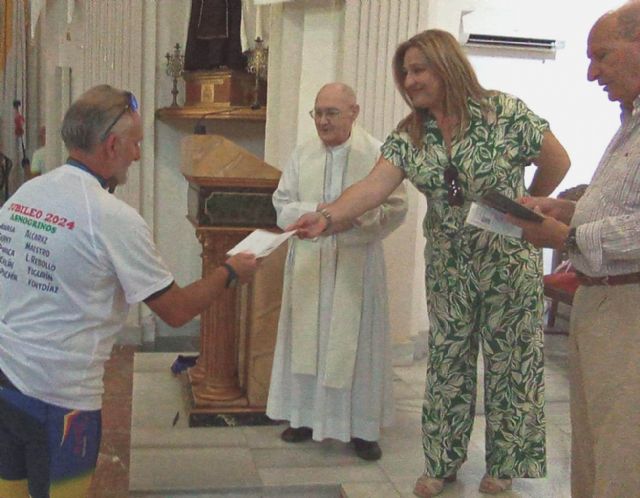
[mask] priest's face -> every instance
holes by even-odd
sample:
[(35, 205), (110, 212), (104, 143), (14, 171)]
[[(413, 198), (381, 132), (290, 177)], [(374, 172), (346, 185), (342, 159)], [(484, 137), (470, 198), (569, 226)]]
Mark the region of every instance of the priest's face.
[(318, 135), (324, 144), (330, 147), (337, 146), (347, 141), (351, 133), (352, 126), (359, 112), (359, 108), (354, 99), (338, 85), (327, 85), (321, 89), (316, 98), (313, 115)]

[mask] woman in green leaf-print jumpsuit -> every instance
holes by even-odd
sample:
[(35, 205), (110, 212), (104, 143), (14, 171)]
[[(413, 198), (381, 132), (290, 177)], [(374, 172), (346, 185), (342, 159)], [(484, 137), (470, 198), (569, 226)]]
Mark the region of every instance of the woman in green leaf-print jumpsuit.
[(539, 166), (531, 186), (532, 193), (550, 195), (570, 165), (565, 151), (549, 130), (548, 123), (534, 114), (522, 101), (507, 94), (483, 90), (453, 36), (441, 31), (431, 30), (420, 34), (399, 47), (394, 58), (394, 73), (401, 92), (414, 111), (387, 139), (382, 148), (382, 160), (397, 168), (427, 197), (428, 210), (424, 222), (427, 297), (430, 317), (429, 358), (423, 416), (423, 444), (426, 462), (424, 475), (417, 481), (415, 492), (420, 496), (433, 496), (441, 490), (446, 478), (452, 479), (465, 460), (475, 413), (477, 356), (481, 347), (485, 367), (486, 473), (479, 490), (494, 493), (510, 488), (512, 477), (543, 477), (546, 473), (544, 407), (543, 310), (541, 253), (518, 238), (502, 236), (465, 224), (471, 201), (494, 189), (514, 199), (525, 195), (524, 168), (532, 162)]
[(538, 155), (548, 124), (530, 112), (521, 101), (499, 92), (486, 99), (496, 115), (487, 120), (473, 101), (469, 102), (471, 117), (464, 136), (452, 142), (450, 160), (436, 120), (425, 118), (422, 148), (415, 148), (405, 132), (393, 132), (382, 147), (382, 157), (403, 170), (405, 175), (427, 198), (428, 209), (423, 226), (426, 239), (426, 283), (430, 322), (429, 359), (423, 417), (423, 439), (426, 461), (426, 474), (435, 477), (451, 477), (465, 460), (475, 409), (477, 355), (481, 346), (485, 365), (486, 461), (488, 475), (500, 478), (545, 476), (544, 400), (541, 261), (539, 250), (518, 239), (498, 235), (465, 224), (470, 200), (459, 207), (448, 204), (448, 187), (443, 180), (444, 170), (452, 163), (459, 172), (458, 180), (465, 197), (471, 199), (495, 188), (513, 199), (525, 195), (523, 168)]
[[(314, 237), (321, 233), (329, 233), (382, 202), (406, 177), (427, 197), (427, 213), (423, 225), (426, 241), (426, 284), (430, 323), (427, 381), (423, 413), (423, 444), (426, 462), (424, 474), (416, 482), (414, 494), (427, 498), (438, 494), (465, 461), (475, 412), (477, 356), (481, 347), (485, 370), (486, 472), (479, 487), (483, 493), (497, 493), (509, 488), (513, 477), (543, 477), (546, 472), (545, 446), (541, 258), (539, 251), (520, 239), (502, 236), (465, 224), (471, 201), (493, 189), (515, 199), (527, 194), (548, 196), (561, 181), (569, 166), (568, 156), (543, 119), (537, 117), (520, 99), (481, 87), (470, 64), (454, 37), (441, 30), (426, 30), (400, 45), (394, 54), (393, 67), (397, 87), (412, 111), (382, 145), (382, 155), (370, 175), (345, 191), (341, 197), (318, 214), (307, 214), (298, 221), (299, 237)], [(533, 162), (537, 169), (527, 193), (524, 183), (524, 168)]]

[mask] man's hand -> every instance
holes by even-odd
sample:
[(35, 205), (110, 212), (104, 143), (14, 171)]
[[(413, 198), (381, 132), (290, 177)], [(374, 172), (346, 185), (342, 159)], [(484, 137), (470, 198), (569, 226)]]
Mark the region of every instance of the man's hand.
[(575, 202), (563, 199), (558, 199), (546, 197), (523, 197), (517, 200), (525, 206), (533, 210), (537, 210), (545, 216), (549, 216), (566, 224), (569, 224), (573, 215), (575, 207)]
[[(528, 221), (507, 214), (506, 221), (523, 228), (523, 238), (537, 247), (547, 247), (562, 250), (569, 232), (569, 226), (549, 216), (545, 216), (544, 221), (540, 222)], [(540, 208), (535, 210), (540, 213)]]
[(241, 283), (245, 283), (251, 280), (251, 279), (259, 267), (259, 261), (252, 253), (242, 252), (233, 256), (226, 260), (226, 263), (232, 266), (238, 277), (238, 281)]
[(318, 212), (311, 212), (303, 215), (293, 224), (285, 228), (285, 231), (297, 230), (296, 236), (302, 239), (312, 239), (317, 237), (323, 233), (327, 227), (328, 223), (327, 219), (323, 215)]

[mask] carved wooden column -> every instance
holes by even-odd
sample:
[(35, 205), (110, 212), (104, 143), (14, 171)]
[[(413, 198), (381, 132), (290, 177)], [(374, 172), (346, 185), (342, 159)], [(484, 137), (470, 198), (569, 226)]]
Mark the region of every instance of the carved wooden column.
[[(206, 417), (224, 414), (252, 414), (265, 412), (282, 286), (282, 274), (286, 248), (281, 249), (264, 260), (253, 282), (223, 292), (213, 305), (201, 315), (201, 353), (196, 365), (188, 373), (191, 388), (193, 404), (190, 414), (190, 425), (211, 425)], [(202, 274), (208, 275), (227, 259), (226, 252), (257, 228), (277, 229), (275, 211), (271, 203), (271, 196), (278, 183), (280, 172), (221, 136), (207, 135), (186, 137), (182, 145), (182, 171), (189, 182), (188, 205), (188, 218), (195, 226), (198, 239), (202, 245)]]
[[(196, 404), (201, 404), (230, 401), (242, 397), (243, 391), (240, 386), (238, 374), (238, 346), (239, 324), (237, 319), (239, 302), (237, 289), (233, 289), (222, 294), (211, 307), (201, 315), (201, 355), (196, 366), (189, 371), (189, 375)], [(227, 251), (245, 237), (250, 231), (243, 230), (237, 231), (197, 228), (196, 234), (203, 248), (202, 257), (202, 270), (203, 276), (209, 275), (226, 259), (225, 255)], [(215, 340), (211, 341), (210, 332), (215, 333)]]

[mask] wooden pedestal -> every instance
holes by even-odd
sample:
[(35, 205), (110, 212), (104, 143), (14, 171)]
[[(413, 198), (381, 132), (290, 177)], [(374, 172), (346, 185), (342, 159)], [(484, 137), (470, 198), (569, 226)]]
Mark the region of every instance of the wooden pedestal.
[[(286, 244), (263, 260), (252, 282), (223, 292), (212, 306), (201, 315), (201, 353), (196, 365), (188, 371), (193, 401), (190, 417), (190, 425), (219, 425), (205, 421), (207, 416), (253, 415), (265, 412), (279, 316)], [(202, 275), (209, 275), (227, 259), (226, 252), (257, 228), (277, 229), (275, 211), (271, 203), (271, 195), (277, 186), (280, 172), (221, 137), (209, 136), (190, 137), (183, 142), (183, 173), (189, 182), (188, 218), (196, 228), (196, 234), (202, 246)]]
[[(263, 261), (259, 271), (252, 282), (225, 292), (201, 317), (201, 353), (196, 366), (190, 369), (188, 375), (192, 390), (193, 406), (190, 415), (190, 425), (211, 425), (192, 422), (196, 419), (202, 420), (204, 415), (265, 413), (282, 290), (282, 278), (286, 253), (286, 243)], [(226, 258), (226, 252), (251, 232), (253, 228), (199, 228), (195, 229), (202, 246), (203, 276), (213, 272)]]

